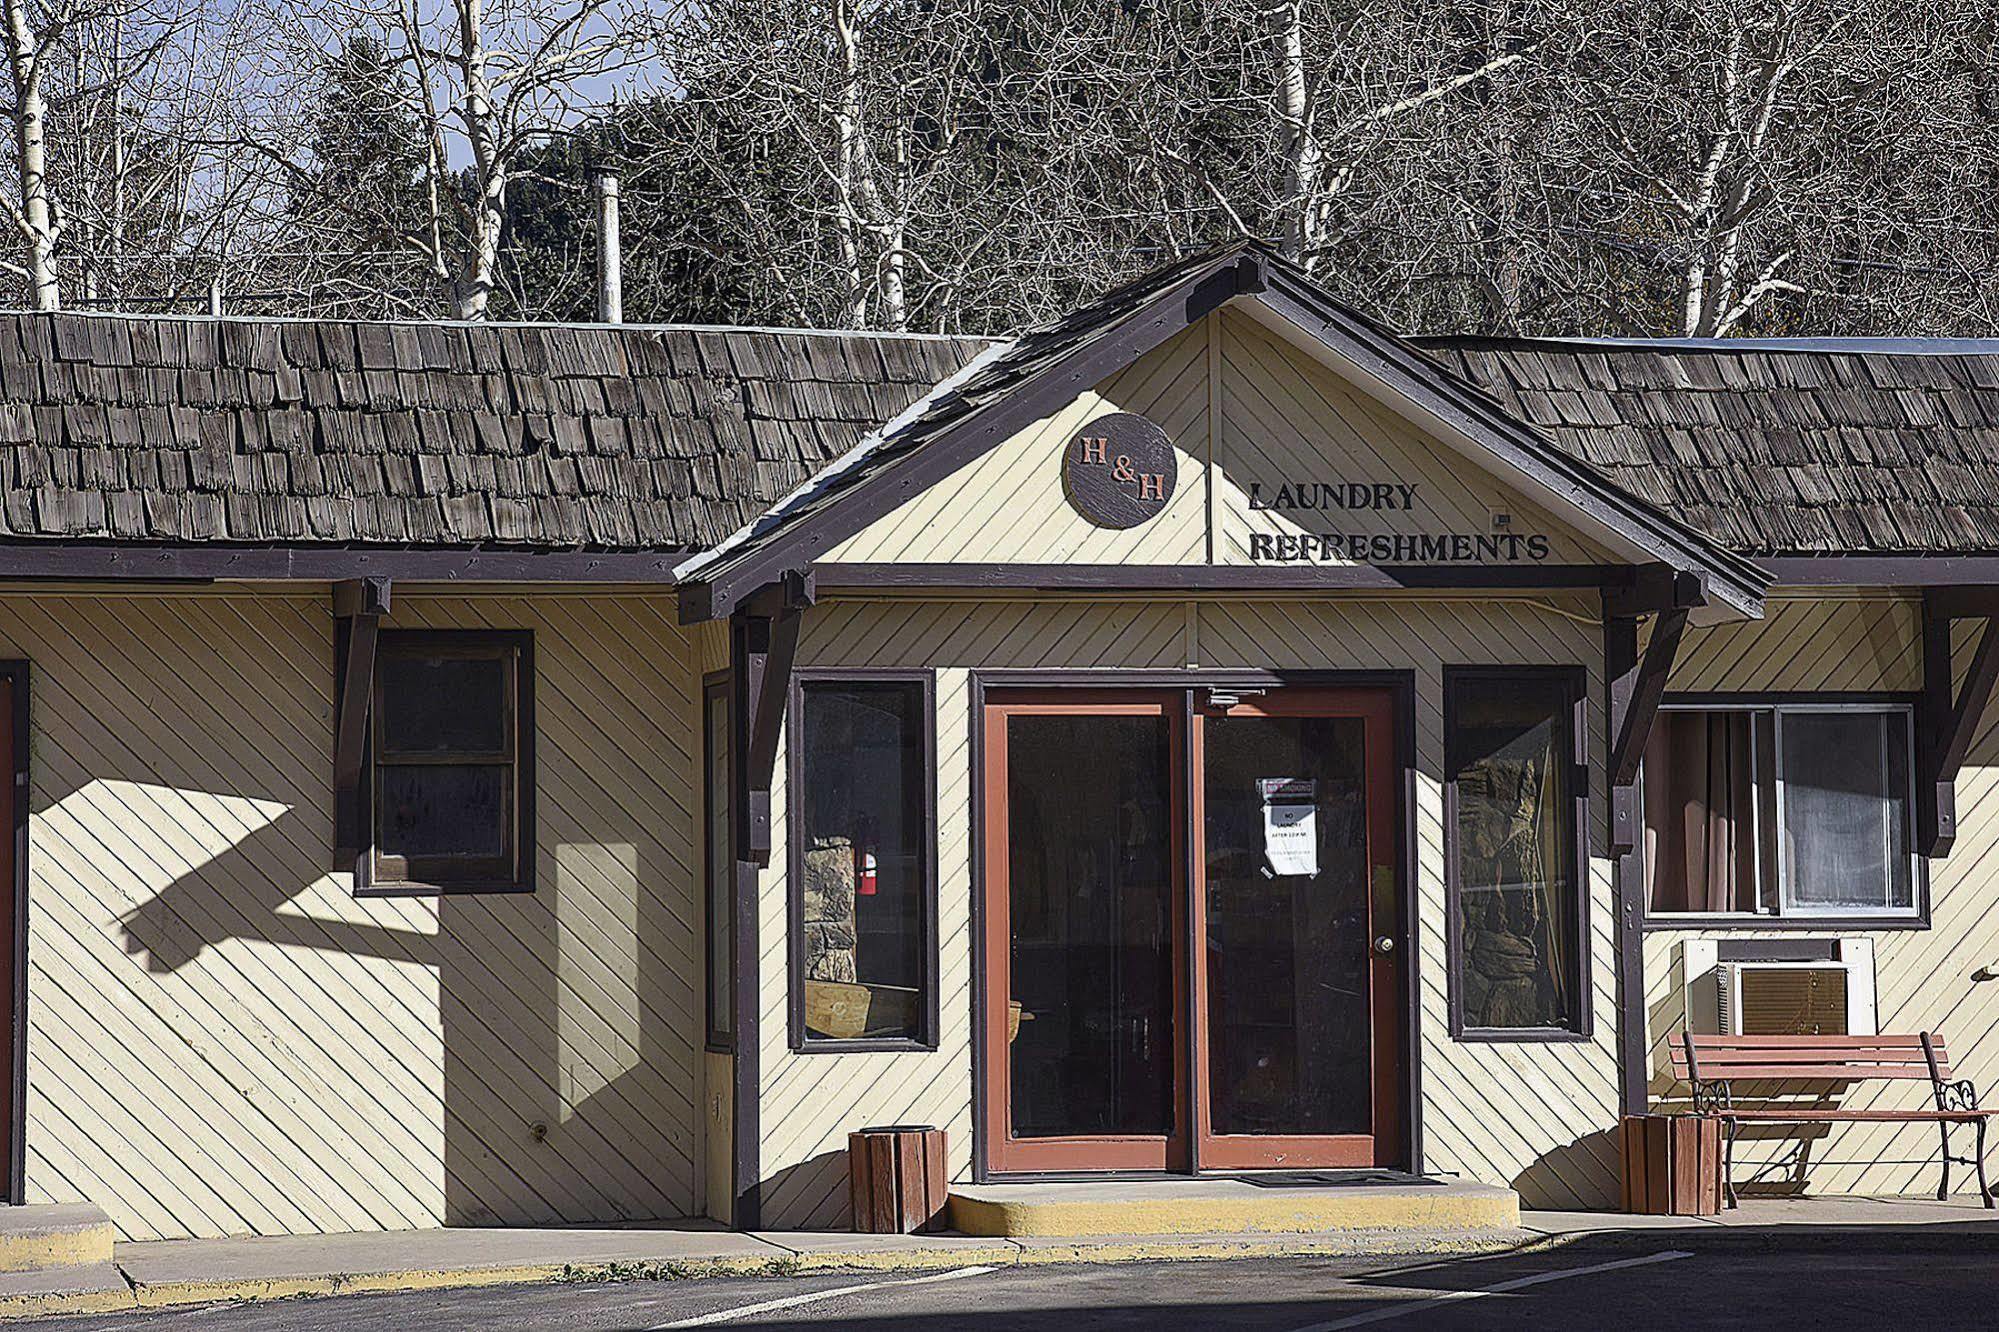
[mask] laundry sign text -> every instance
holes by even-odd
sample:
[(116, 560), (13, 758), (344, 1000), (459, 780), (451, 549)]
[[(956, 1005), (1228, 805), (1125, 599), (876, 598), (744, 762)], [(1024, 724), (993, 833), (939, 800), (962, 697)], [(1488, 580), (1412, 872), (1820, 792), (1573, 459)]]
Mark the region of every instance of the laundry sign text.
[[(1332, 530), (1252, 533), (1248, 537), (1248, 555), (1253, 562), (1342, 562), (1386, 565), (1542, 561), (1551, 553), (1547, 535), (1509, 531), (1511, 517), (1495, 513), (1492, 530), (1484, 532), (1368, 532)], [(1302, 524), (1312, 515), (1401, 513), (1417, 511), (1420, 488), (1407, 482), (1366, 480), (1292, 481), (1273, 483), (1251, 482), (1247, 497), (1249, 511), (1286, 514)]]
[(1550, 555), (1549, 538), (1542, 534), (1489, 533), (1375, 533), (1299, 532), (1295, 533), (1253, 533), (1248, 535), (1248, 552), (1251, 562), (1366, 563), (1379, 565), (1543, 561)]

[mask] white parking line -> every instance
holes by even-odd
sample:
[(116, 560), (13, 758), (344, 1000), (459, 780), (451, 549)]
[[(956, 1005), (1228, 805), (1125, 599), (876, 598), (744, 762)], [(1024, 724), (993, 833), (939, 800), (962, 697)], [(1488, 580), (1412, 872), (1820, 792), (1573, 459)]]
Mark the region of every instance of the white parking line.
[(1692, 1257), (1687, 1251), (1666, 1251), (1659, 1253), (1587, 1266), (1548, 1271), (1497, 1283), (1490, 1286), (1450, 1292), (1435, 1297), (1389, 1306), (1341, 1319), (1317, 1323), (1295, 1329), (1291, 1332), (1333, 1332), (1397, 1318), (1433, 1309), (1446, 1304), (1480, 1299), (1555, 1281)]
[(744, 1305), (657, 1325), (647, 1332), (664, 1332), (668, 1329), (690, 1328), (717, 1325), (757, 1314), (787, 1309), (885, 1288), (919, 1285), (954, 1280), (988, 1273), (998, 1269), (990, 1266), (971, 1266), (919, 1277), (870, 1282)]

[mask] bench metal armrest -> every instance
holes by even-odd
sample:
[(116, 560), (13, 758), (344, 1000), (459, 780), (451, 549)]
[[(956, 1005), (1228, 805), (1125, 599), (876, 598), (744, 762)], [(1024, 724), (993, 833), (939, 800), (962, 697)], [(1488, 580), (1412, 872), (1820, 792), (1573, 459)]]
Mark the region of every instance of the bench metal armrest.
[(1936, 1085), (1937, 1109), (1945, 1111), (1975, 1111), (1979, 1109), (1977, 1089), (1973, 1080), (1966, 1079), (1950, 1082), (1940, 1082)]
[(1730, 1083), (1726, 1080), (1701, 1080), (1693, 1082), (1693, 1107), (1697, 1115), (1725, 1115), (1733, 1110)]

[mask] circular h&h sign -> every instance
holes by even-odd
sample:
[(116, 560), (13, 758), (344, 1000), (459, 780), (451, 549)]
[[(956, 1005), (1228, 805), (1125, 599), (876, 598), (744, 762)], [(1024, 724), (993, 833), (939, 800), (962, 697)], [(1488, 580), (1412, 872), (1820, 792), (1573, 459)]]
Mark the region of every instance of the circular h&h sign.
[(1111, 529), (1129, 529), (1157, 515), (1171, 498), (1177, 481), (1177, 465), (1172, 445), (1161, 427), (1141, 416), (1119, 412), (1098, 417), (1083, 428), (1067, 445), (1063, 463), (1064, 486), (1075, 509), (1094, 524)]

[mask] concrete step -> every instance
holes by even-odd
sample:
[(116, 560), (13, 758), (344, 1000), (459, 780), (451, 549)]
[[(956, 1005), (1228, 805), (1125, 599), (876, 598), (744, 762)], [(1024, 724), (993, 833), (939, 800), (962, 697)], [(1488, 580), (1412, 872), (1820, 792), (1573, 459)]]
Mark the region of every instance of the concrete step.
[(53, 1268), (110, 1263), (114, 1236), (112, 1222), (103, 1210), (91, 1204), (37, 1204), (20, 1206), (0, 1206), (0, 1273), (28, 1272)]
[(953, 1228), (968, 1235), (1018, 1237), (1286, 1234), (1368, 1231), (1481, 1232), (1515, 1229), (1520, 1225), (1519, 1199), (1511, 1189), (1467, 1181), (1405, 1177), (1384, 1179), (1378, 1171), (1357, 1174), (1353, 1183), (1327, 1182), (1329, 1171), (1305, 1177), (1287, 1176), (957, 1185), (950, 1194), (949, 1219)]

